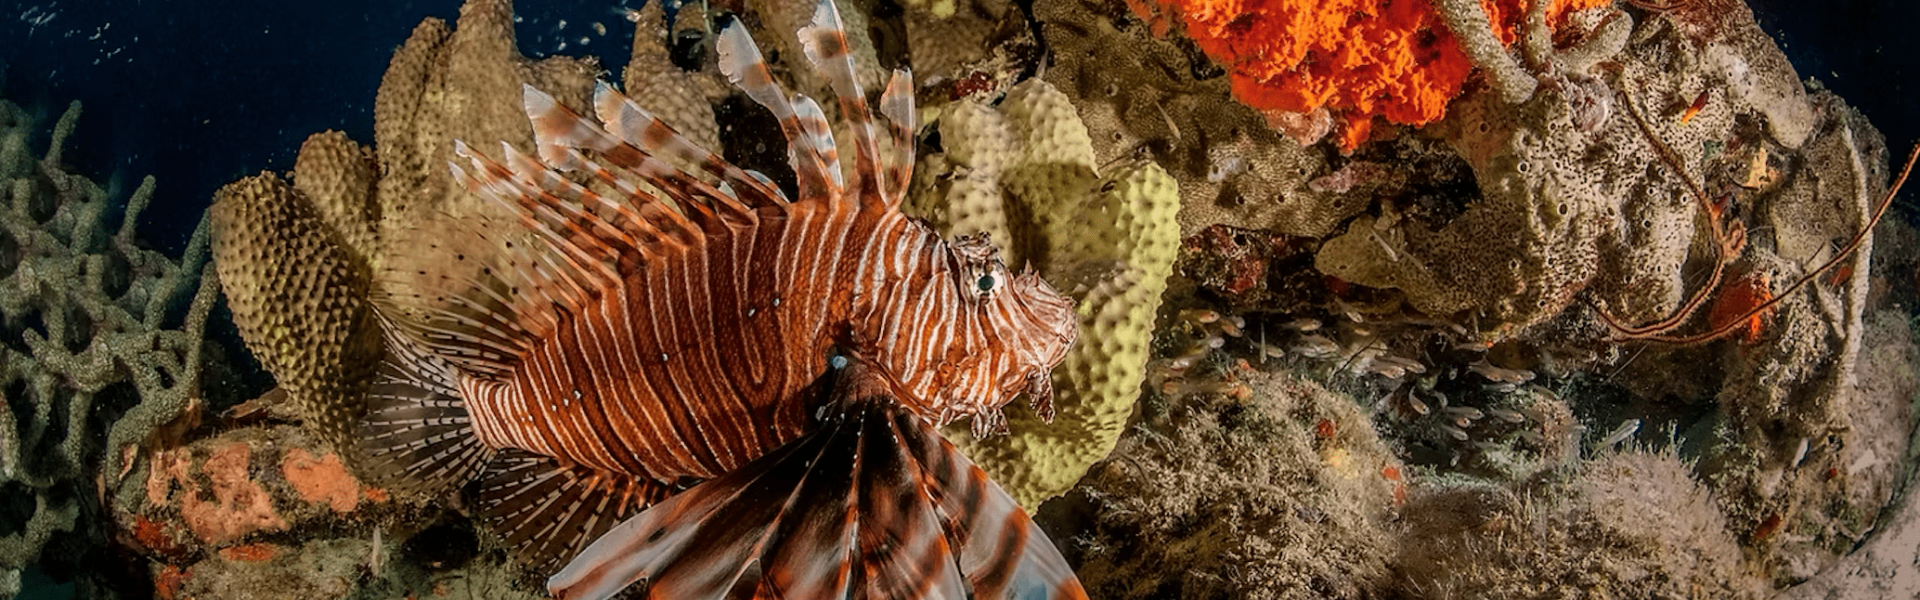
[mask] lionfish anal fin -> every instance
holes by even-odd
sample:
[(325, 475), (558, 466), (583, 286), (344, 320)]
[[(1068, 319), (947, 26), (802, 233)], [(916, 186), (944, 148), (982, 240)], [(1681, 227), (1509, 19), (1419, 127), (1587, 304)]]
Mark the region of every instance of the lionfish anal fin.
[(1017, 504), (932, 427), (887, 396), (849, 397), (843, 380), (826, 409), (835, 414), (815, 430), (734, 471), (673, 496), (610, 530), (548, 581), (549, 592), (562, 599), (606, 599), (633, 587), (645, 598), (703, 598), (742, 597), (800, 599), (884, 598), (1017, 599), (1086, 598), (1085, 593), (1063, 558)]

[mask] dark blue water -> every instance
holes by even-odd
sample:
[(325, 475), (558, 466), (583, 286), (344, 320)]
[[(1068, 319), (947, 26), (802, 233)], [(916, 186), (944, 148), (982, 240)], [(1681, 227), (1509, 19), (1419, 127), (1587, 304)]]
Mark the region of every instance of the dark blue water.
[[(1759, 23), (1780, 44), (1802, 78), (1816, 78), (1869, 117), (1886, 136), (1893, 161), (1900, 161), (1920, 139), (1920, 65), (1920, 33), (1920, 0), (1749, 0)], [(1907, 215), (1920, 215), (1909, 200)], [(1903, 197), (1915, 198), (1911, 190)]]
[[(370, 144), (375, 92), (392, 53), (424, 17), (455, 18), (459, 1), (332, 2), (140, 0), (132, 1), (0, 0), (0, 62), (6, 69), (0, 95), (46, 116), (50, 124), (72, 99), (83, 101), (86, 111), (69, 149), (69, 161), (91, 176), (121, 181), (128, 191), (146, 174), (157, 176), (156, 199), (140, 227), (145, 237), (174, 252), (181, 249), (218, 186), (265, 169), (290, 170), (300, 143), (312, 133), (334, 128)], [(518, 33), (522, 49), (532, 55), (595, 53), (614, 73), (625, 63), (632, 27), (621, 16), (621, 0), (521, 2)], [(607, 34), (595, 34), (593, 22), (604, 24)]]
[[(88, 108), (70, 151), (71, 160), (87, 173), (132, 184), (147, 173), (158, 177), (157, 199), (141, 230), (162, 247), (178, 250), (218, 186), (264, 169), (288, 170), (301, 140), (313, 132), (339, 128), (363, 143), (371, 141), (372, 102), (390, 54), (424, 16), (455, 17), (458, 1), (316, 2), (147, 0), (117, 1), (0, 0), (0, 63), (6, 66), (0, 94), (31, 109), (55, 115), (75, 98)], [(1861, 109), (1886, 133), (1896, 156), (1920, 139), (1920, 105), (1914, 97), (1915, 60), (1920, 60), (1920, 2), (1909, 0), (1753, 0), (1760, 22), (1781, 41), (1803, 77), (1817, 77)], [(624, 5), (639, 6), (644, 0), (521, 2), (520, 45), (531, 54), (595, 52), (614, 73), (623, 64), (631, 30), (618, 14)], [(593, 22), (605, 24), (607, 35), (594, 34)]]

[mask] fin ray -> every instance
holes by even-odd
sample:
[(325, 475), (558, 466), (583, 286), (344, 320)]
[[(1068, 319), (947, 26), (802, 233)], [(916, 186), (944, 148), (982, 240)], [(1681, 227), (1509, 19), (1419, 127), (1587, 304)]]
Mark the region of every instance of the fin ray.
[(880, 101), (880, 111), (887, 119), (892, 137), (892, 151), (888, 156), (884, 177), (887, 184), (883, 196), (890, 206), (897, 209), (903, 203), (909, 187), (916, 158), (915, 133), (918, 127), (911, 71), (904, 69), (894, 70)]
[(811, 24), (798, 31), (804, 53), (812, 64), (825, 75), (837, 96), (842, 115), (848, 122), (852, 133), (855, 151), (855, 177), (852, 187), (863, 198), (878, 198), (884, 186), (878, 179), (878, 149), (873, 128), (871, 112), (856, 74), (846, 35), (836, 6), (832, 0), (821, 0), (816, 6)]
[(578, 465), (568, 465), (557, 459), (517, 449), (505, 449), (490, 461), (475, 490), (482, 519), (498, 534), (519, 558), (543, 573), (551, 572), (563, 561), (571, 558), (615, 525), (666, 497), (671, 490), (663, 483)]
[(758, 48), (744, 28), (737, 19), (724, 28), (717, 43), (720, 69), (733, 84), (776, 116), (789, 145), (789, 161), (796, 174), (801, 199), (838, 196), (839, 189), (834, 187), (821, 158), (821, 149), (816, 147), (797, 119), (794, 106), (775, 81)]

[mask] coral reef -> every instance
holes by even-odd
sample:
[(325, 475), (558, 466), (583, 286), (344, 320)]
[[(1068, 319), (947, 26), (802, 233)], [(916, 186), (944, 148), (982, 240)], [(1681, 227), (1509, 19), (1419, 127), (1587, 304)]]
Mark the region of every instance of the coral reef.
[[(79, 121), (80, 104), (72, 104), (55, 124), (46, 154), (34, 157), (28, 141), (38, 126), (19, 106), (0, 100), (0, 256), (0, 376), (6, 400), (0, 407), (0, 487), (5, 516), (0, 522), (0, 580), (18, 585), (20, 569), (43, 559), (42, 568), (85, 577), (111, 577), (102, 569), (73, 574), (79, 563), (95, 558), (104, 537), (94, 503), (99, 481), (115, 479), (154, 438), (171, 431), (174, 419), (202, 401), (203, 347), (207, 316), (217, 297), (218, 281), (203, 274), (207, 253), (204, 221), (183, 259), (176, 261), (141, 245), (134, 230), (153, 195), (155, 179), (148, 177), (119, 204), (117, 191), (69, 170), (62, 160), (63, 149)], [(43, 555), (53, 545), (62, 550)]]
[[(1029, 263), (1080, 301), (1082, 340), (1056, 374), (1056, 422), (1010, 409), (1011, 437), (951, 436), (1047, 526), (1097, 597), (1744, 597), (1807, 580), (1789, 594), (1904, 593), (1911, 580), (1859, 580), (1858, 573), (1908, 575), (1912, 411), (1917, 359), (1907, 308), (1918, 302), (1912, 232), (1886, 224), (1838, 269), (1785, 294), (1861, 228), (1888, 174), (1884, 145), (1859, 113), (1800, 78), (1738, 0), (1699, 0), (1662, 12), (1593, 4), (1398, 0), (1383, 5), (1049, 0), (1018, 7), (996, 0), (934, 0), (850, 7), (855, 56), (873, 90), (885, 65), (914, 65), (925, 127), (910, 204), (949, 233), (989, 232), (1014, 267)], [(336, 448), (376, 354), (364, 304), (403, 273), (383, 272), (383, 247), (456, 219), (488, 223), (492, 210), (448, 185), (444, 166), (451, 139), (527, 141), (519, 85), (528, 82), (579, 108), (598, 66), (574, 59), (527, 60), (514, 46), (506, 1), (468, 0), (457, 29), (428, 19), (395, 55), (378, 100), (373, 146), (330, 132), (309, 138), (292, 173), (248, 177), (223, 190), (211, 216), (212, 250), (246, 340), (279, 381), (294, 417), (202, 428), (191, 401), (203, 301), (173, 330), (202, 257), (171, 264), (106, 233), (102, 203), (59, 204), (66, 180), (26, 157), (17, 109), (8, 108), (0, 150), (10, 201), (0, 276), (20, 280), (41, 247), (133, 268), (133, 284), (83, 268), (58, 273), (62, 307), (121, 306), (131, 317), (14, 317), (18, 286), (0, 287), (8, 332), (30, 341), (6, 346), (9, 406), (0, 411), (0, 470), (49, 478), (0, 477), (35, 522), (0, 540), (0, 584), (61, 530), (85, 522), (88, 462), (104, 462), (120, 542), (151, 557), (159, 597), (528, 596), (503, 553), (487, 547), (466, 520), (360, 484)], [(765, 134), (726, 98), (708, 55), (682, 71), (657, 4), (639, 10), (626, 90), (700, 143), (714, 146)], [(106, 453), (56, 429), (101, 431), (78, 387), (105, 380), (29, 378), (14, 373), (110, 323), (125, 323), (133, 362), (68, 361), (150, 378), (85, 393), (144, 399), (117, 423)], [(1637, 341), (1598, 316), (1675, 333), (1726, 322), (1776, 294), (1787, 298), (1727, 340), (1677, 346)], [(791, 32), (814, 5), (782, 0), (749, 7), (770, 31)], [(783, 154), (736, 147), (742, 163), (782, 181)], [(805, 77), (796, 40), (785, 39), (775, 76)], [(681, 12), (672, 30), (707, 33), (706, 14)], [(1339, 121), (1347, 154), (1317, 143)], [(58, 397), (44, 409), (14, 391)], [(819, 81), (790, 86), (825, 98)]]
[(949, 106), (939, 125), (944, 152), (923, 157), (910, 192), (910, 209), (934, 222), (948, 236), (985, 232), (1003, 243), (1009, 266), (1030, 265), (1078, 302), (1080, 339), (1054, 374), (1056, 416), (1051, 424), (1026, 411), (1009, 411), (1010, 435), (977, 440), (964, 433), (949, 436), (1029, 511), (1068, 488), (1113, 447), (1139, 395), (1155, 313), (1175, 256), (1175, 232), (1171, 217), (1178, 205), (1177, 183), (1153, 163), (1125, 164), (1100, 174), (1085, 126), (1065, 95), (1044, 81), (1030, 80), (1015, 86), (997, 108), (966, 100)]
[(362, 485), (309, 428), (278, 422), (238, 428), (166, 450), (153, 457), (154, 469), (147, 477), (122, 484), (132, 492), (132, 503), (114, 506), (122, 542), (155, 559), (148, 567), (156, 598), (246, 598), (279, 599), (429, 597), (461, 591), (477, 598), (540, 598), (519, 582), (503, 551), (483, 551), (481, 542), (464, 526), (433, 524), (435, 510), (398, 502), (381, 489)]
[(1608, 455), (1582, 465), (1572, 475), (1547, 474), (1531, 484), (1514, 489), (1486, 486), (1447, 487), (1413, 494), (1405, 509), (1407, 531), (1396, 564), (1400, 591), (1416, 598), (1562, 598), (1572, 593), (1585, 597), (1679, 597), (1758, 598), (1763, 585), (1742, 565), (1741, 552), (1708, 490), (1692, 478), (1690, 470), (1674, 453), (1630, 450)]
[(1063, 501), (1083, 504), (1087, 522), (1074, 528), (1085, 532), (1062, 542), (1092, 596), (1104, 598), (1375, 598), (1393, 557), (1394, 528), (1391, 522), (1403, 467), (1373, 430), (1369, 417), (1354, 400), (1292, 373), (1239, 371), (1252, 392), (1244, 402), (1204, 395), (1172, 400), (1147, 414), (1124, 435), (1114, 457), (1100, 464)]
[[(1461, 214), (1442, 223), (1356, 219), (1343, 234), (1327, 241), (1316, 258), (1317, 269), (1354, 284), (1401, 290), (1411, 307), (1428, 315), (1468, 314), (1477, 334), (1501, 339), (1560, 315), (1580, 293), (1613, 316), (1637, 323), (1664, 317), (1680, 306), (1686, 286), (1679, 275), (1703, 229), (1695, 224), (1706, 198), (1688, 199), (1689, 182), (1712, 173), (1731, 145), (1753, 150), (1769, 143), (1736, 124), (1763, 114), (1755, 107), (1710, 92), (1720, 86), (1717, 75), (1664, 20), (1641, 22), (1633, 40), (1604, 70), (1550, 70), (1545, 85), (1523, 104), (1512, 105), (1492, 90), (1467, 94), (1456, 102), (1442, 134), (1471, 167), (1481, 194)], [(1644, 114), (1651, 132), (1677, 153), (1682, 174), (1648, 161), (1657, 155), (1652, 139), (1635, 123)], [(1704, 108), (1683, 122), (1661, 106), (1702, 93), (1711, 96)], [(1750, 13), (1728, 13), (1729, 32), (1754, 28)]]

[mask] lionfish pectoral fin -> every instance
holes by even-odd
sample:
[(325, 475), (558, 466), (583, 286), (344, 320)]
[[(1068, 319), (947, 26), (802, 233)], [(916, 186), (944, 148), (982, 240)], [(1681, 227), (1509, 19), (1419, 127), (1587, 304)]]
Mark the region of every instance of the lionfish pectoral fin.
[(1063, 558), (1017, 504), (930, 426), (887, 396), (855, 400), (842, 398), (825, 407), (830, 417), (815, 430), (734, 471), (674, 496), (614, 528), (548, 581), (548, 590), (560, 599), (606, 599), (637, 583), (647, 598), (921, 599), (1086, 598)]
[(367, 397), (368, 409), (357, 430), (360, 473), (369, 483), (404, 493), (438, 494), (473, 479), (494, 452), (474, 435), (470, 416), (461, 398), (447, 385), (410, 368), (390, 355), (379, 371)]
[[(845, 465), (853, 460), (851, 445), (835, 444), (833, 434), (815, 434), (801, 437), (733, 471), (672, 496), (609, 530), (546, 582), (553, 597), (568, 600), (612, 598), (631, 586), (643, 586), (645, 598), (699, 599), (743, 596), (771, 597), (760, 588), (776, 585), (791, 592), (786, 598), (844, 598), (850, 569), (831, 557), (844, 555), (852, 533), (846, 503), (852, 488), (846, 471), (815, 473), (814, 466)], [(810, 507), (837, 505), (839, 512), (825, 518), (805, 518)]]
[(1063, 556), (1017, 502), (929, 424), (903, 410), (892, 415), (906, 454), (917, 459), (923, 490), (939, 514), (947, 541), (957, 550), (956, 562), (966, 576), (973, 599), (1087, 599), (1087, 594)]
[(670, 494), (668, 484), (577, 464), (567, 464), (547, 456), (516, 449), (504, 449), (487, 464), (474, 490), (481, 520), (502, 537), (504, 543), (520, 560), (544, 573), (549, 573), (617, 524)]

